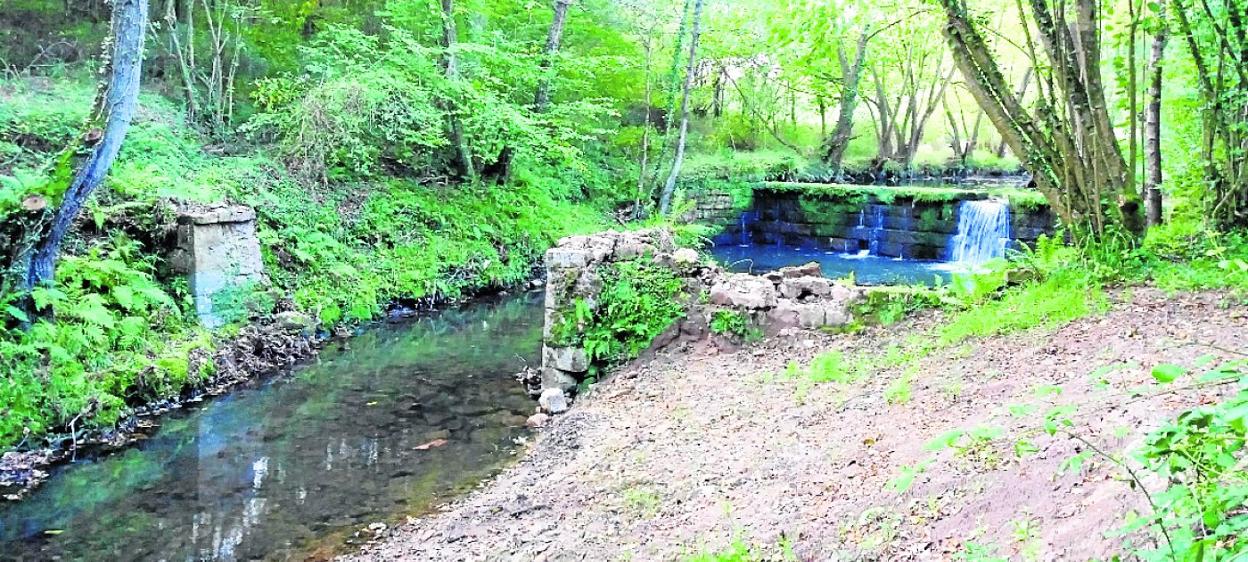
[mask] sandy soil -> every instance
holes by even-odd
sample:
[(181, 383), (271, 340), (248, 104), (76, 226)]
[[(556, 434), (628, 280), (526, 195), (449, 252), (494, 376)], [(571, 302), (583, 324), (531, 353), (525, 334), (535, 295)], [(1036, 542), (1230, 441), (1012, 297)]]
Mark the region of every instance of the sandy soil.
[[(1188, 407), (1217, 399), (1222, 389), (1163, 390), (1152, 382), (1151, 367), (1164, 361), (1192, 365), (1201, 355), (1230, 356), (1216, 348), (1248, 351), (1248, 310), (1210, 294), (1169, 297), (1149, 289), (1114, 293), (1112, 311), (1059, 328), (985, 340), (937, 352), (908, 367), (913, 396), (903, 403), (889, 404), (885, 391), (908, 370), (906, 366), (876, 372), (856, 382), (809, 385), (780, 376), (790, 359), (805, 363), (821, 351), (841, 349), (849, 358), (881, 353), (893, 344), (904, 348), (942, 319), (935, 312), (891, 328), (838, 336), (803, 332), (727, 353), (708, 347), (658, 357), (626, 369), (584, 398), (540, 435), (525, 459), (477, 491), (430, 516), (410, 521), (353, 556), (351, 560), (541, 560), (552, 561), (675, 560), (700, 550), (724, 548), (736, 539), (770, 548), (787, 541), (800, 560), (944, 560), (981, 548), (1010, 559), (1069, 560), (1104, 558), (1120, 550), (1123, 539), (1114, 535), (1128, 509), (1144, 510), (1143, 499), (1106, 460), (1091, 459), (1077, 472), (1061, 468), (1080, 448), (1065, 436), (1050, 437), (1041, 430), (1045, 412), (1055, 405), (1076, 405), (1077, 433), (1109, 452), (1130, 451), (1149, 430)], [(979, 447), (930, 450), (932, 440), (954, 429), (992, 428), (993, 438)], [(902, 493), (888, 484), (917, 465), (925, 467)], [(1020, 458), (1014, 449), (1024, 438), (1039, 450)]]

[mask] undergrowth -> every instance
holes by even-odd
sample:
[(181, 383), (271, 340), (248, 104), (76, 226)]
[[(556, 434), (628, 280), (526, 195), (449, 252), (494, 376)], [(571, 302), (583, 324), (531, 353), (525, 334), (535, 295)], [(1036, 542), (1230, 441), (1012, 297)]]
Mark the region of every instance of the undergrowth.
[[(55, 289), (41, 289), (34, 297), (56, 310), (56, 322), (36, 322), (28, 332), (10, 302), (0, 302), (0, 445), (44, 446), (48, 433), (112, 425), (133, 406), (178, 394), (208, 378), (214, 337), (197, 327), (185, 281), (170, 275), (162, 244), (173, 218), (164, 210), (167, 202), (240, 203), (256, 208), (263, 259), (273, 287), (264, 291), (289, 300), (294, 307), (319, 319), (321, 329), (377, 319), (391, 303), (434, 303), (510, 286), (531, 278), (543, 252), (561, 236), (600, 228), (604, 212), (585, 202), (585, 194), (608, 185), (605, 174), (571, 167), (557, 169), (537, 163), (518, 164), (512, 181), (506, 185), (452, 187), (385, 175), (355, 178), (351, 183), (314, 183), (298, 180), (266, 146), (205, 147), (206, 138), (187, 123), (177, 103), (145, 91), (131, 131), (103, 189), (90, 202), (82, 225), (67, 242)], [(76, 134), (91, 104), (93, 89), (86, 80), (0, 81), (0, 221), (18, 207), (23, 196), (47, 182), (47, 161)], [(268, 306), (238, 316), (238, 322), (272, 309), (273, 300), (237, 295), (243, 301), (266, 301)]]
[(33, 296), (37, 304), (53, 306), (57, 313), (55, 321), (37, 320), (24, 331), (19, 324), (32, 320), (12, 305), (3, 306), (8, 322), (0, 322), (0, 370), (6, 374), (4, 384), (0, 385), (0, 445), (29, 442), (58, 427), (74, 429), (115, 423), (131, 405), (168, 396), (211, 376), (214, 369), (210, 361), (196, 360), (195, 352), (211, 349), (211, 339), (205, 331), (195, 327), (183, 287), (164, 288), (154, 279), (152, 259), (141, 256), (134, 242), (121, 238), (101, 242), (80, 255), (65, 256), (61, 264), (56, 286), (36, 289)]
[(727, 309), (723, 310), (717, 310), (712, 313), (709, 326), (711, 332), (718, 335), (730, 336), (743, 341), (755, 341), (763, 336), (762, 331), (756, 326), (748, 315), (739, 311)]
[(582, 312), (577, 313), (578, 323), (582, 324), (580, 339), (593, 362), (601, 364), (611, 364), (633, 359), (650, 346), (656, 337), (685, 315), (685, 304), (688, 298), (684, 280), (669, 269), (651, 265), (639, 260), (613, 263), (602, 270), (603, 288), (596, 307), (591, 313), (587, 307), (577, 306)]

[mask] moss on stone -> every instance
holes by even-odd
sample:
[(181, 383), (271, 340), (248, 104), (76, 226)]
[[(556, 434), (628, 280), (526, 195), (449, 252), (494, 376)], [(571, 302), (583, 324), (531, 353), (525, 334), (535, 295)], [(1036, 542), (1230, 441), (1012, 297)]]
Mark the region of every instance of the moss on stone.
[(948, 203), (989, 198), (998, 198), (1007, 200), (1012, 208), (1031, 212), (1045, 208), (1049, 205), (1043, 194), (1036, 190), (1016, 187), (1000, 187), (985, 189), (977, 189), (954, 187), (898, 186), (871, 186), (785, 182), (762, 182), (754, 186), (754, 191), (766, 191), (776, 193), (796, 193), (802, 196), (803, 201), (815, 200), (830, 201), (859, 205), (854, 212), (870, 201), (893, 205), (898, 201), (912, 201), (920, 203)]

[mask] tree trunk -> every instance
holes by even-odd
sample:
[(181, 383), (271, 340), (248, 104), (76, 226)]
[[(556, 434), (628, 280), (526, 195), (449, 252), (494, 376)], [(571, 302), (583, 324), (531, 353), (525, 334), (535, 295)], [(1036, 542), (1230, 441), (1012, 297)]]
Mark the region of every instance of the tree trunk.
[(1145, 187), (1145, 203), (1147, 223), (1149, 227), (1161, 224), (1163, 219), (1161, 185), (1163, 181), (1161, 144), (1161, 117), (1164, 55), (1168, 41), (1168, 27), (1163, 6), (1160, 25), (1153, 39), (1149, 67), (1149, 87), (1144, 117)]
[[(457, 103), (448, 101), (443, 109), (446, 111), (447, 132), (454, 150), (457, 171), (461, 177), (476, 182), (477, 174), (471, 149), (468, 143), (458, 111)], [(454, 87), (459, 81), (458, 59), (455, 48), (458, 38), (458, 33), (454, 10), (454, 0), (442, 0), (442, 64), (445, 76)]]
[(551, 102), (551, 91), (554, 74), (555, 60), (560, 49), (568, 13), (572, 0), (555, 0), (554, 9), (554, 17), (548, 32), (547, 40), (540, 65), (540, 73), (542, 77), (538, 85), (534, 105), (536, 113), (545, 113)]
[(674, 129), (673, 124), (678, 110), (681, 63), (684, 51), (683, 46), (689, 24), (689, 20), (693, 0), (683, 0), (681, 16), (673, 50), (673, 56), (665, 89), (666, 93), (665, 99), (666, 119), (664, 134), (665, 143), (670, 144), (670, 138)]
[(909, 134), (903, 150), (903, 164), (906, 169), (910, 168), (916, 155), (928, 122), (939, 106), (945, 95), (946, 90), (956, 71), (956, 67), (951, 67), (947, 73), (935, 75), (932, 82), (928, 86), (925, 99), (920, 107), (917, 90), (910, 107), (909, 126)]
[(822, 96), (818, 96), (817, 99), (818, 110), (820, 119), (820, 124), (821, 138), (827, 136), (827, 104), (826, 99)]
[[(568, 12), (572, 0), (555, 0), (553, 21), (548, 30), (547, 40), (539, 67), (540, 78), (535, 94), (534, 111), (539, 114), (544, 113), (549, 109), (556, 56), (560, 49)], [(513, 169), (515, 150), (511, 145), (505, 145), (496, 162), (486, 170), (486, 176), (492, 175), (497, 183), (504, 183), (510, 179)]]
[(872, 76), (876, 91), (879, 125), (877, 132), (878, 147), (877, 158), (880, 162), (891, 159), (895, 156), (895, 149), (893, 141), (894, 131), (896, 124), (890, 101), (883, 83), (878, 72), (873, 69)]
[(722, 117), (723, 113), (723, 101), (725, 92), (724, 83), (724, 76), (726, 69), (722, 67), (716, 69), (713, 86), (712, 103), (712, 113), (713, 117), (718, 118)]
[(111, 52), (105, 54), (105, 81), (101, 84), (86, 129), (75, 145), (62, 152), (54, 178), (63, 172), (69, 178), (64, 184), (50, 184), (45, 193), (29, 195), (23, 203), (26, 214), (15, 220), (15, 232), (10, 237), (10, 252), (0, 293), (17, 296), (16, 306), (31, 316), (34, 310), (28, 293), (36, 287), (51, 285), (55, 279), (55, 269), (63, 240), (92, 194), (104, 181), (122, 146), (137, 107), (145, 36), (148, 20), (148, 0), (113, 0)]
[[(1019, 100), (1024, 100), (1026, 96), (1034, 72), (1034, 68), (1028, 68), (1024, 75), (1021, 85), (1018, 90), (1017, 96)], [(1003, 137), (995, 152), (998, 158), (1004, 158), (1007, 150), (1007, 144), (1005, 138)]]
[[(1048, 89), (1042, 83), (1036, 111), (1026, 107), (1010, 88), (993, 53), (966, 6), (966, 0), (939, 0), (948, 22), (944, 30), (956, 62), (970, 90), (1009, 146), (1033, 174), (1034, 181), (1062, 222), (1075, 227), (1076, 234), (1104, 235), (1110, 222), (1115, 221), (1128, 232), (1139, 235), (1144, 229), (1140, 194), (1126, 181), (1127, 165), (1112, 128), (1100, 75), (1099, 12), (1094, 0), (1076, 0), (1071, 4), (1075, 20), (1071, 22), (1065, 1), (1031, 0), (1031, 14), (1046, 59), (1041, 59), (1028, 27), (1024, 24), (1025, 46), (1034, 66), (1048, 67)], [(1111, 206), (1117, 210), (1116, 216), (1107, 216), (1103, 209)]]
[[(1127, 0), (1128, 18), (1129, 16), (1127, 57), (1128, 77), (1127, 83), (1128, 99), (1128, 131), (1127, 182), (1134, 190), (1137, 180), (1136, 172), (1139, 153), (1139, 144), (1138, 135), (1140, 126), (1139, 119), (1139, 80), (1138, 75), (1136, 46), (1140, 15), (1139, 11), (1143, 6), (1136, 7), (1139, 0)], [(1147, 200), (1145, 204), (1147, 216)]]
[(843, 79), (843, 86), (837, 121), (832, 133), (824, 142), (824, 161), (835, 175), (840, 175), (845, 153), (853, 134), (853, 119), (858, 100), (861, 70), (865, 59), (868, 42), (871, 36), (868, 30), (863, 30), (858, 40), (856, 53), (852, 63), (848, 61), (843, 49), (838, 48), (838, 54), (841, 64)]
[(665, 215), (669, 213), (677, 182), (683, 162), (687, 139), (690, 113), (690, 100), (696, 68), (697, 54), (700, 36), (701, 17), (703, 8), (703, 0), (695, 0), (688, 64), (683, 89), (681, 108), (681, 121), (675, 156), (672, 168), (661, 193), (660, 202), (660, 214)]
[(650, 140), (652, 116), (651, 98), (653, 89), (651, 76), (653, 61), (653, 38), (652, 33), (647, 33), (644, 45), (644, 97), (645, 115), (640, 149), (639, 166), (639, 173), (637, 183), (637, 190), (632, 215), (633, 220), (641, 218), (642, 208), (642, 200), (647, 182), (649, 162)]
[[(1200, 2), (1202, 9), (1190, 8), (1181, 0), (1172, 0), (1173, 12), (1194, 64), (1203, 101), (1203, 124), (1202, 159), (1204, 163), (1204, 179), (1209, 188), (1206, 195), (1206, 217), (1211, 226), (1224, 229), (1248, 226), (1248, 135), (1244, 134), (1239, 124), (1248, 120), (1248, 71), (1248, 23), (1233, 2), (1228, 2), (1225, 18), (1217, 18), (1206, 2)], [(1207, 46), (1204, 41), (1212, 42), (1215, 46)]]

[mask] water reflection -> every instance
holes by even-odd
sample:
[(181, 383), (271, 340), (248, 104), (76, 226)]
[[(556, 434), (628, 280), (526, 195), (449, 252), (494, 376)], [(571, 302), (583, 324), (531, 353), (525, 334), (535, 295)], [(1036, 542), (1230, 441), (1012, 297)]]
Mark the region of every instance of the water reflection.
[(35, 560), (53, 559), (198, 560), (303, 559), (328, 536), (425, 508), (439, 498), (487, 477), (507, 458), (533, 404), (509, 375), (539, 357), (542, 315), (536, 297), (530, 296), (450, 311), (399, 326), (380, 328), (322, 353), (320, 360), (291, 376), (246, 389), (163, 419), (161, 429), (139, 446), (115, 455), (87, 460), (65, 468), (25, 502), (0, 507), (0, 559)]

